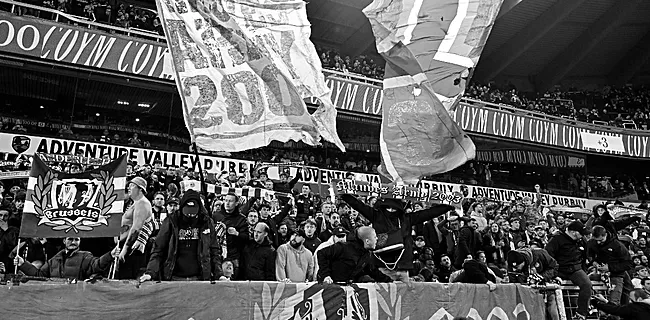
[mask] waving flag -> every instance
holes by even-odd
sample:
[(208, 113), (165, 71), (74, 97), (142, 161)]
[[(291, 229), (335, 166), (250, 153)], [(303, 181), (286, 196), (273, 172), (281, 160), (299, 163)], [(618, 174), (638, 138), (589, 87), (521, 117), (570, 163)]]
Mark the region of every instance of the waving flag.
[(78, 173), (66, 173), (53, 170), (36, 154), (34, 158), (29, 179), (20, 233), (20, 237), (113, 237), (119, 235), (125, 195), (126, 173), (126, 154), (114, 161), (94, 170)]
[[(310, 25), (306, 17), (305, 1), (294, 0), (156, 0), (173, 59), (177, 85), (183, 102), (185, 122), (193, 141), (204, 150), (235, 152), (265, 146), (274, 140), (285, 142), (290, 140), (301, 141), (315, 146), (322, 137), (345, 150), (336, 132), (336, 110), (329, 98), (329, 90), (325, 84), (320, 62), (314, 47), (310, 40)], [(313, 115), (309, 114), (303, 99), (307, 97), (317, 97), (323, 103)]]
[(453, 120), (449, 113), (454, 110), (465, 89), (465, 85), (478, 60), (503, 0), (374, 0), (364, 11), (372, 26), (378, 50), (387, 62), (384, 82), (383, 119), (380, 138), (382, 161), (381, 173), (396, 182), (415, 183), (423, 176), (449, 171), (474, 158), (476, 150), (472, 141)]

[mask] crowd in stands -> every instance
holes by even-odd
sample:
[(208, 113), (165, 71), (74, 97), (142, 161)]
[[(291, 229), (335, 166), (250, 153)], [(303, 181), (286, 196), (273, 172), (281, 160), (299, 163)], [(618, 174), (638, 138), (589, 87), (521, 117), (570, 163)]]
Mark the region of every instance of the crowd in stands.
[[(196, 174), (182, 169), (165, 169), (156, 164), (149, 166), (127, 168), (130, 200), (125, 204), (125, 213), (138, 208), (132, 203), (151, 202), (150, 221), (153, 231), (143, 245), (141, 259), (121, 262), (138, 263), (126, 279), (206, 279), (210, 276), (181, 258), (196, 248), (193, 240), (204, 241), (197, 238), (187, 237), (174, 240), (179, 248), (176, 256), (177, 272), (156, 264), (166, 259), (167, 241), (158, 239), (189, 222), (184, 219), (193, 212), (198, 219), (217, 231), (210, 248), (218, 252), (218, 268), (212, 268), (214, 280), (257, 280), (295, 282), (318, 281), (349, 282), (407, 280), (399, 278), (399, 273), (389, 273), (380, 260), (367, 258), (373, 261), (361, 274), (350, 275), (350, 279), (338, 279), (332, 274), (342, 266), (333, 261), (318, 261), (347, 254), (347, 250), (372, 251), (375, 247), (367, 242), (369, 233), (377, 234), (385, 220), (377, 220), (378, 215), (400, 212), (411, 217), (404, 239), (404, 263), (397, 266), (410, 281), (435, 282), (503, 283), (524, 281), (508, 268), (509, 253), (516, 250), (520, 253), (546, 248), (563, 270), (562, 256), (551, 242), (576, 230), (585, 235), (590, 248), (601, 243), (590, 239), (587, 230), (596, 230), (607, 216), (617, 228), (608, 235), (624, 246), (625, 269), (636, 287), (650, 290), (648, 222), (646, 215), (622, 215), (608, 212), (608, 206), (598, 205), (592, 212), (572, 213), (546, 206), (528, 197), (498, 203), (482, 197), (463, 199), (457, 208), (425, 202), (412, 202), (346, 195), (322, 196), (306, 184), (299, 185), (302, 169), (293, 178), (285, 174), (277, 181), (269, 180), (264, 167), (256, 167), (254, 171), (239, 175), (233, 171), (216, 178), (221, 184), (238, 188), (265, 188), (277, 192), (275, 196), (245, 197), (234, 193), (205, 195), (184, 187), (184, 181), (196, 178)], [(25, 202), (25, 181), (0, 184), (0, 194), (3, 200), (0, 209), (0, 258), (6, 270), (12, 270), (16, 261), (27, 275), (59, 277), (51, 272), (48, 260), (70, 247), (89, 251), (96, 256), (108, 257), (107, 251), (116, 256), (114, 239), (82, 239), (81, 244), (74, 239), (22, 239), (27, 245), (20, 249), (20, 258), (16, 258), (16, 248)], [(593, 280), (604, 280), (605, 272), (598, 266), (599, 256), (587, 251), (581, 259), (584, 272)], [(92, 270), (106, 276), (108, 269), (95, 266)], [(610, 270), (615, 278), (613, 262), (609, 262)], [(476, 271), (485, 273), (476, 278)], [(199, 263), (207, 262), (202, 255)]]
[[(122, 1), (93, 0), (26, 0), (24, 2), (33, 5), (55, 10), (91, 21), (96, 22), (103, 23), (127, 29), (134, 28), (142, 30), (154, 32), (164, 36), (163, 29), (155, 9), (141, 8)], [(48, 12), (36, 10), (29, 8), (17, 8), (18, 14), (32, 16), (47, 19), (54, 19), (53, 15)], [(59, 21), (65, 21), (65, 19), (59, 19)]]
[(519, 108), (580, 121), (631, 129), (648, 129), (650, 122), (650, 91), (644, 87), (637, 88), (629, 86), (620, 88), (606, 87), (599, 92), (593, 92), (579, 91), (575, 89), (562, 90), (558, 89), (541, 94), (527, 94), (512, 87), (503, 88), (493, 84), (484, 85), (476, 84), (471, 84), (466, 91), (465, 96), (471, 98), (493, 103), (510, 105)]

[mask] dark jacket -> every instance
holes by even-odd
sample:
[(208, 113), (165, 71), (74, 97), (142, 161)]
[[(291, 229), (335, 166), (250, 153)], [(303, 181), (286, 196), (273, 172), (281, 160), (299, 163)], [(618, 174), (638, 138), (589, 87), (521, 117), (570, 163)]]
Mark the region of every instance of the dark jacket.
[(314, 253), (318, 247), (322, 242), (315, 234), (312, 238), (307, 237), (304, 242), (303, 244), (310, 252)]
[(46, 262), (38, 269), (30, 263), (26, 262), (20, 266), (20, 270), (24, 273), (29, 276), (52, 278), (68, 278), (82, 280), (88, 279), (91, 275), (103, 272), (111, 265), (113, 258), (110, 252), (105, 254), (98, 258), (93, 256), (90, 252), (77, 250), (69, 255), (65, 254), (65, 249), (60, 251), (52, 258)]
[(293, 206), (285, 205), (279, 213), (274, 216), (270, 216), (266, 219), (259, 218), (259, 221), (267, 224), (270, 230), (268, 236), (270, 239), (275, 249), (281, 244), (279, 240), (278, 227), (287, 216), (292, 209)]
[[(179, 219), (181, 219), (183, 204), (187, 202), (192, 197), (198, 197), (198, 193), (188, 190), (181, 201), (181, 208), (169, 216), (164, 220), (159, 232), (154, 246), (152, 250), (146, 273), (157, 279), (164, 280), (171, 280), (177, 259), (177, 251), (179, 239)], [(221, 247), (225, 230), (223, 224), (215, 224), (207, 214), (206, 210), (201, 206), (198, 225), (199, 240), (197, 249), (201, 272), (200, 279), (205, 280), (217, 279), (223, 275), (221, 267), (222, 260), (221, 255), (222, 251)]]
[(623, 273), (629, 270), (633, 267), (632, 259), (627, 248), (618, 240), (616, 236), (608, 232), (607, 235), (607, 240), (601, 246), (592, 239), (588, 242), (588, 256), (598, 263), (606, 263), (610, 272), (610, 276), (614, 277), (619, 276), (623, 276)]
[(240, 262), (240, 268), (243, 272), (242, 280), (261, 281), (276, 281), (275, 270), (276, 253), (269, 240), (265, 239), (261, 245), (254, 241), (249, 242), (245, 247)]
[(484, 284), (490, 281), (496, 284), (496, 278), (490, 273), (486, 264), (480, 262), (475, 259), (465, 261), (462, 267), (464, 271), (463, 276), (461, 282), (465, 283), (480, 284)]
[(543, 277), (546, 282), (547, 282), (557, 277), (558, 265), (557, 261), (544, 249), (539, 249), (524, 248), (516, 250), (516, 252), (523, 254), (526, 260), (525, 267), (521, 275), (510, 274), (510, 283), (520, 283), (527, 284), (527, 278), (530, 273), (530, 268), (535, 268), (536, 272)]
[(598, 309), (603, 311), (609, 314), (622, 317), (622, 320), (645, 320), (650, 319), (650, 303), (640, 302), (636, 302), (625, 305), (616, 305), (611, 303), (607, 303), (597, 302), (592, 301), (593, 306)]
[(455, 254), (454, 266), (458, 269), (462, 268), (464, 260), (466, 259), (468, 255), (472, 255), (473, 258), (476, 258), (476, 253), (480, 248), (480, 243), (478, 240), (480, 236), (477, 231), (472, 228), (468, 226), (463, 226), (459, 231), (458, 242), (458, 246), (456, 247)]
[(364, 282), (364, 276), (369, 276), (376, 282), (392, 282), (392, 279), (377, 269), (373, 264), (372, 257), (370, 251), (366, 250), (360, 240), (355, 239), (348, 242), (340, 242), (317, 251), (319, 268), (317, 276), (317, 281), (322, 282), (327, 276), (331, 277), (333, 281), (339, 283)]
[(581, 240), (576, 241), (571, 238), (564, 232), (561, 232), (554, 235), (547, 244), (545, 248), (549, 255), (555, 259), (558, 264), (558, 273), (569, 275), (577, 271), (582, 269), (582, 264), (585, 259), (586, 249), (586, 244)]
[(274, 183), (274, 185), (273, 190), (279, 192), (287, 193), (291, 193), (291, 192), (295, 186), (296, 183), (300, 180), (302, 176), (302, 172), (300, 168), (298, 170), (295, 177), (291, 180), (285, 183), (279, 182)]
[(227, 259), (239, 259), (242, 251), (244, 247), (249, 240), (249, 233), (247, 219), (241, 212), (239, 206), (235, 207), (232, 213), (227, 213), (222, 204), (222, 212), (224, 216), (222, 223), (224, 223), (227, 228), (233, 227), (240, 233), (236, 236), (226, 233), (227, 249)]
[[(431, 208), (417, 211), (407, 214), (402, 211), (401, 213), (391, 213), (386, 210), (380, 204), (373, 207), (365, 204), (354, 196), (347, 194), (343, 194), (341, 198), (370, 222), (378, 234), (384, 233), (392, 231), (390, 226), (400, 226), (403, 239), (404, 251), (397, 264), (397, 269), (404, 270), (409, 270), (413, 269), (413, 240), (411, 235), (413, 226), (435, 218), (455, 209), (451, 206), (442, 204), (432, 206)], [(388, 263), (396, 262), (400, 256), (400, 251), (388, 252), (380, 254), (381, 258)], [(377, 266), (382, 266), (381, 262), (376, 261)]]

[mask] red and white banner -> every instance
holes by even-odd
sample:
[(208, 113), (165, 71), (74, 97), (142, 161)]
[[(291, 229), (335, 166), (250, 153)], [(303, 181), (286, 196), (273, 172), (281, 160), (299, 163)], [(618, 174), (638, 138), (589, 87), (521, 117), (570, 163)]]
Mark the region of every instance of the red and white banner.
[(433, 1), (411, 0), (375, 0), (362, 11), (369, 19), (374, 32), (378, 51), (386, 60), (386, 71), (384, 77), (383, 117), (380, 140), (383, 172), (395, 182), (413, 183), (426, 175), (448, 172), (475, 157), (475, 147), (470, 139), (451, 118), (448, 112), (455, 109), (463, 93), (471, 71), (476, 65), (503, 0), (447, 0)]
[[(177, 86), (183, 102), (185, 122), (193, 141), (203, 150), (237, 152), (265, 146), (274, 140), (285, 142), (291, 140), (317, 145), (322, 137), (336, 144), (340, 149), (344, 148), (336, 132), (336, 110), (328, 99), (329, 95), (315, 49), (309, 40), (310, 30), (304, 2), (296, 0), (252, 1), (224, 1), (210, 0), (202, 2), (158, 0), (157, 5), (173, 59)], [(316, 96), (325, 102), (310, 116), (303, 99), (309, 96)]]

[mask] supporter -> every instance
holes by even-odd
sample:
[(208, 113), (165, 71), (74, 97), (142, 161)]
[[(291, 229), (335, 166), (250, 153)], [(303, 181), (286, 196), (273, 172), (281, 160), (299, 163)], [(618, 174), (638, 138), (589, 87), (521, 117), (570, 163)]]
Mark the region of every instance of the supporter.
[(64, 239), (65, 248), (58, 253), (39, 268), (30, 263), (25, 261), (25, 259), (18, 255), (14, 258), (14, 262), (25, 275), (30, 276), (50, 278), (64, 278), (82, 280), (90, 278), (90, 276), (104, 272), (111, 264), (114, 258), (118, 257), (120, 250), (118, 245), (110, 252), (105, 254), (100, 257), (94, 257), (90, 252), (78, 250), (81, 239), (77, 237), (68, 237)]
[(443, 254), (440, 259), (440, 264), (438, 270), (436, 271), (436, 275), (441, 283), (448, 283), (450, 282), (450, 278), (453, 273), (457, 271), (457, 270), (453, 265), (449, 256), (445, 254)]
[(180, 208), (172, 213), (164, 221), (156, 240), (145, 274), (141, 277), (139, 281), (147, 281), (154, 278), (166, 281), (186, 281), (219, 279), (226, 280), (222, 273), (222, 265), (221, 246), (225, 232), (225, 225), (215, 225), (210, 218), (206, 210), (202, 205), (199, 194), (193, 190), (188, 190), (182, 198)]
[(299, 224), (308, 219), (315, 216), (315, 211), (318, 205), (315, 201), (315, 196), (314, 196), (310, 187), (308, 184), (303, 184), (301, 189), (301, 193), (297, 196), (295, 201), (296, 205), (297, 212), (296, 219), (296, 223)]
[(486, 264), (480, 261), (476, 258), (472, 258), (471, 256), (467, 256), (465, 260), (462, 265), (462, 272), (460, 275), (459, 279), (454, 282), (468, 283), (477, 284), (488, 284), (490, 291), (496, 290), (496, 285), (497, 279), (495, 275), (490, 270)]
[(592, 305), (597, 309), (614, 316), (620, 316), (622, 320), (641, 320), (650, 319), (650, 295), (642, 289), (633, 289), (630, 293), (631, 304), (621, 305), (620, 306), (614, 303), (610, 302), (600, 294), (595, 295), (592, 300)]
[(275, 269), (276, 259), (276, 250), (272, 247), (268, 237), (269, 227), (264, 223), (259, 222), (256, 226), (254, 232), (254, 241), (249, 242), (245, 247), (241, 256), (242, 280), (261, 281), (276, 281), (276, 275)]
[(259, 215), (257, 211), (252, 208), (248, 211), (247, 217), (247, 221), (248, 229), (247, 233), (249, 236), (249, 240), (253, 240), (253, 235), (254, 229), (256, 225), (259, 221)]
[(596, 264), (597, 270), (602, 273), (609, 273), (610, 282), (613, 287), (609, 301), (614, 304), (627, 304), (628, 292), (633, 288), (628, 272), (632, 267), (632, 261), (629, 252), (621, 242), (617, 238), (615, 234), (610, 233), (601, 225), (596, 225), (592, 231), (592, 237), (588, 243), (588, 251), (589, 257), (593, 259)]
[[(244, 215), (245, 210), (240, 207), (239, 203), (239, 198), (234, 194), (229, 194), (225, 196), (221, 211), (224, 216), (222, 221), (227, 228), (227, 259), (232, 261), (234, 266), (234, 273), (235, 279), (238, 279), (240, 264), (240, 255), (249, 239), (247, 219)], [(266, 233), (268, 233), (268, 225), (267, 227)]]
[(338, 242), (322, 249), (318, 251), (318, 261), (319, 265), (318, 269), (317, 280), (327, 284), (337, 283), (384, 282), (392, 282), (392, 279), (374, 266), (370, 251), (375, 249), (377, 241), (377, 235), (375, 231), (372, 227), (362, 227), (358, 229), (354, 239), (348, 242)]
[(341, 220), (339, 214), (336, 212), (334, 212), (329, 215), (329, 219), (327, 220), (323, 220), (324, 227), (321, 230), (318, 237), (321, 241), (325, 241), (330, 238), (333, 234), (333, 230), (341, 226)]
[(269, 237), (274, 247), (278, 248), (280, 244), (279, 237), (278, 225), (287, 217), (292, 208), (291, 204), (288, 204), (282, 208), (282, 210), (277, 214), (272, 217), (270, 211), (271, 207), (267, 202), (260, 204), (259, 211), (259, 222), (265, 223), (269, 228)]
[(317, 227), (316, 226), (317, 222), (313, 219), (309, 219), (301, 224), (300, 229), (304, 231), (305, 237), (304, 246), (313, 254), (322, 242), (316, 234)]
[[(408, 271), (413, 269), (413, 240), (411, 236), (413, 226), (442, 215), (456, 209), (448, 205), (435, 205), (428, 209), (417, 211), (406, 215), (403, 201), (392, 199), (384, 199), (379, 203), (372, 207), (367, 205), (352, 195), (344, 194), (340, 197), (353, 209), (356, 210), (370, 222), (374, 229), (387, 235), (391, 234), (396, 234), (394, 241), (401, 241), (404, 250), (387, 251), (383, 253), (376, 255), (378, 263), (382, 263), (381, 271), (389, 276), (396, 281), (400, 281), (409, 282)], [(395, 243), (390, 243), (386, 242), (385, 245), (392, 245)]]
[(14, 226), (10, 226), (8, 222), (10, 213), (6, 208), (0, 207), (0, 263), (4, 263), (7, 270), (13, 270), (14, 265), (12, 260), (10, 258), (10, 254), (13, 249), (18, 243), (19, 228)]
[(455, 261), (454, 266), (458, 269), (462, 268), (464, 261), (468, 259), (472, 259), (476, 256), (476, 252), (480, 249), (481, 245), (480, 241), (481, 241), (480, 235), (477, 231), (478, 226), (475, 219), (472, 218), (468, 220), (466, 225), (462, 227), (459, 231), (458, 238), (458, 243), (455, 250)]
[(288, 242), (292, 234), (290, 231), (286, 222), (284, 222), (278, 226), (278, 245), (281, 245)]
[(289, 242), (278, 247), (275, 268), (276, 277), (277, 281), (290, 282), (296, 283), (305, 282), (313, 280), (314, 276), (313, 253), (303, 245), (307, 237), (304, 230), (300, 229), (293, 234)]
[(592, 286), (591, 282), (582, 267), (585, 257), (585, 249), (586, 245), (582, 239), (583, 235), (587, 232), (583, 224), (579, 221), (573, 221), (567, 227), (566, 231), (560, 232), (552, 237), (545, 248), (549, 255), (555, 259), (559, 265), (558, 270), (559, 277), (566, 280), (570, 280), (580, 288), (578, 296), (578, 304), (577, 313), (573, 314), (575, 319), (585, 319), (588, 311), (589, 298), (591, 294)]
[(319, 251), (332, 245), (339, 242), (346, 242), (346, 238), (348, 235), (348, 231), (341, 227), (339, 227), (334, 230), (334, 234), (326, 241), (321, 243), (318, 247), (313, 254), (314, 262), (314, 275), (317, 276), (319, 267), (318, 260), (318, 253)]
[(130, 199), (134, 202), (126, 210), (122, 217), (122, 231), (119, 237), (121, 249), (119, 258), (121, 263), (118, 269), (120, 279), (136, 279), (140, 277), (142, 268), (146, 266), (145, 246), (148, 240), (148, 235), (142, 242), (139, 236), (144, 227), (153, 220), (153, 216), (151, 203), (145, 196), (147, 188), (147, 184), (145, 179), (141, 177), (135, 177), (129, 183), (128, 191)]

